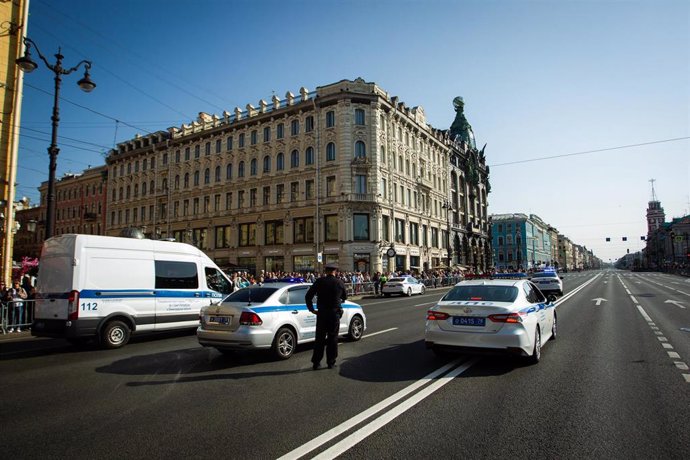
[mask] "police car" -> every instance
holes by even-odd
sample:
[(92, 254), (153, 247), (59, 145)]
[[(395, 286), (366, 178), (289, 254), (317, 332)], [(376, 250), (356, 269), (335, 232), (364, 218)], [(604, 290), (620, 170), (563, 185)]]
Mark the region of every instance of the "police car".
[[(232, 293), (220, 303), (202, 308), (200, 315), (200, 324), (197, 330), (198, 341), (202, 346), (213, 347), (222, 352), (237, 350), (253, 350), (270, 349), (277, 359), (287, 359), (291, 357), (297, 345), (314, 341), (315, 337), (316, 316), (308, 311), (305, 300), (305, 294), (311, 285), (298, 278), (271, 281), (258, 285), (252, 285)], [(366, 328), (366, 318), (361, 306), (346, 300), (342, 305), (343, 315), (340, 321), (340, 334), (355, 342), (361, 339)], [(316, 309), (316, 296), (313, 303)]]
[(545, 270), (543, 271), (534, 273), (531, 278), (532, 282), (546, 295), (553, 293), (554, 294), (561, 296), (563, 295), (563, 286), (562, 277), (559, 277), (555, 270)]
[(464, 280), (455, 285), (435, 306), (428, 310), (425, 331), (425, 342), (427, 347), (442, 356), (449, 351), (478, 352), (485, 351), (507, 353), (523, 356), (533, 363), (540, 361), (542, 344), (557, 337), (557, 317), (554, 303), (556, 296), (547, 297), (526, 277), (514, 278), (492, 277), (494, 278)]

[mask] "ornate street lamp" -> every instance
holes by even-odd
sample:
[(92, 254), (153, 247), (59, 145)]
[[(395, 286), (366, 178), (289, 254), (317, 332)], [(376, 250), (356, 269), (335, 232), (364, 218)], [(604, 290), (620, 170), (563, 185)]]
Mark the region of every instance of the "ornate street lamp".
[(97, 86), (90, 78), (89, 71), (92, 65), (91, 61), (83, 60), (73, 67), (68, 69), (63, 68), (62, 63), (63, 57), (60, 46), (55, 56), (56, 60), (55, 64), (51, 64), (42, 54), (35, 43), (25, 36), (24, 41), (25, 47), (25, 55), (15, 60), (16, 64), (22, 71), (29, 73), (35, 70), (39, 65), (31, 59), (30, 49), (33, 44), (39, 57), (55, 75), (55, 82), (54, 101), (52, 115), (52, 128), (51, 143), (48, 150), (50, 160), (49, 167), (48, 193), (47, 200), (46, 232), (45, 237), (47, 239), (53, 236), (55, 221), (55, 209), (56, 205), (55, 194), (55, 176), (59, 149), (57, 145), (57, 132), (59, 121), (59, 93), (63, 75), (68, 75), (79, 69), (83, 63), (85, 69), (84, 76), (76, 83), (84, 92), (90, 92)]

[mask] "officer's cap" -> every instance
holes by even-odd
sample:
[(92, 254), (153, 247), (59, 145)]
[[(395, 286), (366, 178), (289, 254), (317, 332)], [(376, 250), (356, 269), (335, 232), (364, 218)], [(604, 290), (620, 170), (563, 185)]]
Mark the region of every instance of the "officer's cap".
[(336, 264), (330, 263), (325, 265), (325, 270), (331, 271), (336, 270), (338, 270), (338, 266)]

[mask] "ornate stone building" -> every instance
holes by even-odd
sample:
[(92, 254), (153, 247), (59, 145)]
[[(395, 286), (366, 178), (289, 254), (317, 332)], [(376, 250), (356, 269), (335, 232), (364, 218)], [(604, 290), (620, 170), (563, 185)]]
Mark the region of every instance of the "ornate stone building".
[(149, 236), (187, 241), (200, 247), (222, 267), (242, 267), (251, 270), (318, 271), (324, 263), (338, 263), (341, 270), (378, 271), (426, 269), (456, 263), (486, 269), (490, 260), (487, 218), (488, 171), (482, 151), (452, 130), (439, 130), (428, 125), (422, 107), (409, 107), (374, 84), (359, 79), (322, 86), (312, 93), (303, 87), (297, 96), (289, 92), (282, 101), (277, 97), (218, 116), (201, 113), (195, 122), (120, 143), (108, 156), (107, 233), (115, 236), (130, 227), (142, 227)]

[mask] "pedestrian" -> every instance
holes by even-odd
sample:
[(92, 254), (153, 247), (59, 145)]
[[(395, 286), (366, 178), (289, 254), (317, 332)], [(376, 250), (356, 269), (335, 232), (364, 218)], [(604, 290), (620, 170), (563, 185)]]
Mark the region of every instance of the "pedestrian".
[(388, 280), (388, 276), (384, 273), (383, 272), (379, 278), (380, 290), (381, 296), (383, 296), (383, 289), (385, 285)]
[(375, 293), (375, 297), (379, 297), (379, 290), (380, 286), (379, 286), (381, 274), (380, 272), (376, 272), (372, 277), (371, 280), (373, 284)]
[[(15, 280), (12, 287), (7, 290), (6, 298), (8, 301), (9, 310), (12, 315), (11, 326), (16, 326), (16, 332), (21, 332), (21, 327), (24, 317), (24, 301), (28, 296), (27, 292), (22, 287), (19, 280)], [(14, 327), (10, 327), (9, 332), (11, 333), (15, 331)]]
[[(329, 264), (325, 268), (325, 276), (317, 279), (310, 287), (305, 296), (306, 305), (310, 312), (317, 315), (315, 338), (315, 342), (312, 359), (313, 369), (317, 371), (324, 354), (324, 346), (326, 349), (326, 361), (329, 369), (335, 368), (338, 351), (338, 333), (343, 312), (341, 304), (347, 299), (346, 288), (342, 280), (335, 276), (338, 269), (335, 265)], [(313, 295), (317, 295), (317, 310), (313, 309)]]

